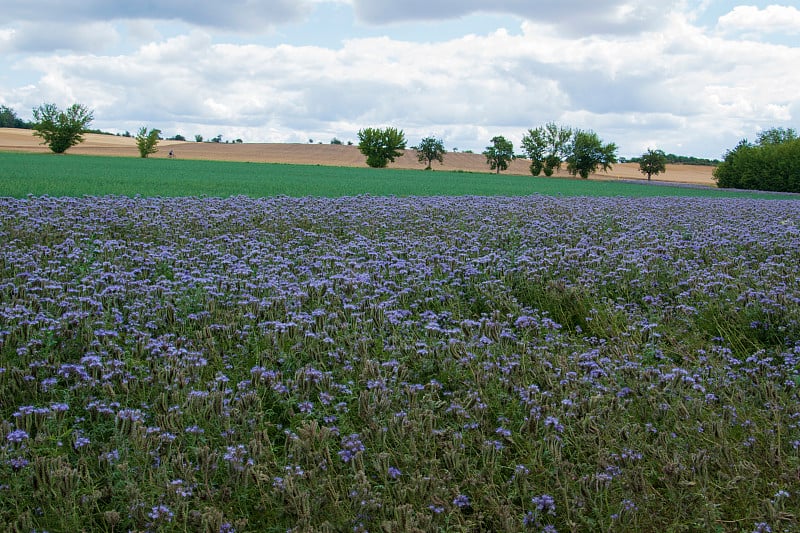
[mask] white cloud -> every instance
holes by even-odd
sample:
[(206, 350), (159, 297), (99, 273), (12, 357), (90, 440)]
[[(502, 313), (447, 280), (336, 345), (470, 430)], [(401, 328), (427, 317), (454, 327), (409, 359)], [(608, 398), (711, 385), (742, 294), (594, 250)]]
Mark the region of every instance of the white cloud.
[(755, 6), (736, 6), (732, 11), (719, 18), (718, 27), (721, 31), (731, 33), (736, 32), (765, 34), (774, 33), (800, 34), (800, 11), (796, 7), (775, 5), (770, 5), (762, 9)]
[[(411, 143), (431, 133), (443, 138), (448, 146), (481, 151), (493, 135), (503, 135), (517, 143), (526, 129), (551, 121), (597, 131), (602, 138), (618, 143), (624, 156), (637, 155), (650, 146), (688, 155), (717, 157), (759, 128), (786, 125), (800, 117), (800, 99), (795, 91), (800, 84), (800, 48), (731, 38), (694, 25), (691, 13), (676, 11), (661, 13), (650, 32), (575, 35), (566, 33), (558, 22), (561, 6), (584, 7), (586, 17), (601, 10), (593, 2), (539, 2), (539, 16), (528, 16), (514, 33), (503, 30), (428, 43), (403, 41), (389, 37), (344, 39), (339, 47), (248, 44), (230, 41), (206, 27), (163, 39), (156, 30), (150, 35), (137, 7), (122, 27), (93, 22), (103, 39), (114, 39), (109, 27), (126, 36), (155, 40), (115, 54), (73, 52), (24, 56), (4, 70), (34, 70), (31, 83), (16, 83), (0, 74), (0, 92), (4, 104), (24, 111), (49, 100), (64, 105), (78, 101), (95, 109), (95, 127), (130, 132), (145, 124), (192, 138), (195, 133), (248, 141), (305, 142), (308, 138), (354, 140), (357, 130), (366, 126), (394, 125), (404, 129)], [(610, 10), (618, 20), (634, 20), (645, 4), (605, 0), (595, 3)], [(433, 9), (451, 8), (451, 14), (491, 9), (474, 0), (456, 3), (430, 2)], [(487, 5), (520, 16), (532, 14), (530, 2), (505, 1)], [(0, 48), (18, 38), (18, 30), (0, 30)], [(354, 0), (354, 5), (365, 10), (366, 2)], [(389, 10), (386, 21), (398, 18)]]

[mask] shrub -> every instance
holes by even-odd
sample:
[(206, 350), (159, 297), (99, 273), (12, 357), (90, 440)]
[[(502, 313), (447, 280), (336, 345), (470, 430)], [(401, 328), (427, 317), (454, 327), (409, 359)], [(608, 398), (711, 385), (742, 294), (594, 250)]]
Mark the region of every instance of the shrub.
[(785, 192), (800, 192), (800, 139), (792, 136), (780, 137), (762, 134), (758, 144), (752, 144), (743, 139), (736, 147), (725, 154), (724, 161), (714, 170), (714, 178), (717, 182), (718, 187)]
[(159, 140), (160, 130), (156, 129), (152, 129), (149, 133), (146, 127), (142, 127), (138, 132), (136, 136), (136, 142), (141, 158), (146, 158), (151, 154), (155, 154), (158, 150), (157, 145)]

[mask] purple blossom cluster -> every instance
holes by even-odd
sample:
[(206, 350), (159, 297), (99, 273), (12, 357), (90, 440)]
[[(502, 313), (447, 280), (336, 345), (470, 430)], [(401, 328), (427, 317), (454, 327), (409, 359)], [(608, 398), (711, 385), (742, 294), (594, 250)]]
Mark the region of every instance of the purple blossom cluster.
[[(582, 522), (606, 530), (669, 529), (670, 516), (704, 516), (713, 508), (724, 524), (757, 523), (800, 515), (790, 472), (798, 470), (800, 359), (800, 203), (792, 201), (525, 197), (521, 198), (360, 198), (0, 198), (0, 466), (11, 481), (0, 493), (26, 499), (15, 508), (39, 509), (36, 520), (0, 513), (2, 529), (21, 530), (48, 523), (51, 530), (138, 530), (171, 526), (181, 530), (360, 529), (567, 530)], [(665, 494), (681, 494), (690, 486), (698, 497), (681, 499), (672, 514), (663, 496), (643, 497), (641, 487), (657, 487)], [(86, 509), (92, 524), (66, 523), (58, 508)], [(132, 500), (126, 514), (110, 496), (121, 486)], [(49, 502), (52, 494), (79, 495), (68, 501)], [(135, 489), (143, 478), (153, 482), (144, 490)], [(746, 475), (753, 490), (736, 485)]]

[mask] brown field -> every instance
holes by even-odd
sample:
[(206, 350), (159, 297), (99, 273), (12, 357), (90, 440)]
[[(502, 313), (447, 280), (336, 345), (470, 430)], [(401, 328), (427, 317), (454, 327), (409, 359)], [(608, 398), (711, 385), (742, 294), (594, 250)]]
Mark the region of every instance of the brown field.
[[(264, 162), (319, 165), (366, 167), (365, 159), (355, 146), (322, 144), (246, 143), (240, 144), (183, 142), (179, 141), (160, 141), (158, 152), (150, 157), (166, 158), (171, 148), (177, 158), (225, 161)], [(75, 154), (135, 157), (139, 156), (134, 139), (109, 135), (87, 134), (85, 142), (70, 149), (69, 153)], [(712, 176), (713, 167), (685, 165), (668, 165), (665, 173), (656, 177), (660, 181), (716, 186)], [(30, 130), (0, 128), (0, 151), (49, 152), (49, 148), (40, 144), (41, 139), (33, 136)], [(454, 152), (446, 154), (443, 166), (435, 162), (434, 169), (476, 172), (488, 172), (489, 168), (483, 155)], [(646, 179), (640, 172), (636, 163), (616, 164), (610, 172), (592, 175), (596, 179)], [(413, 150), (408, 150), (390, 166), (394, 168), (423, 169)], [(513, 161), (506, 174), (529, 175), (529, 162), (523, 158)], [(559, 176), (569, 176), (562, 168)]]

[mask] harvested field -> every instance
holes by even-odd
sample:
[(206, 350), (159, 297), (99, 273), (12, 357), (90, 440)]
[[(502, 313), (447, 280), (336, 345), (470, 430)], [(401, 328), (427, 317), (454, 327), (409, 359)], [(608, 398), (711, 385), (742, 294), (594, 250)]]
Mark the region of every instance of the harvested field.
[[(355, 146), (322, 144), (258, 143), (229, 144), (223, 143), (203, 143), (172, 141), (160, 141), (159, 152), (150, 157), (166, 158), (171, 148), (178, 158), (204, 160), (283, 163), (296, 164), (366, 167), (365, 159)], [(139, 157), (134, 139), (109, 135), (87, 134), (85, 142), (68, 150), (72, 154)], [(688, 165), (667, 165), (667, 173), (658, 176), (659, 181), (715, 186), (712, 176), (713, 167)], [(40, 144), (40, 139), (33, 136), (30, 130), (0, 128), (0, 151), (48, 152), (48, 148)], [(458, 153), (449, 153), (445, 156), (443, 165), (435, 165), (433, 169), (472, 172), (488, 172), (489, 169), (482, 154)], [(614, 165), (612, 172), (592, 175), (596, 179), (645, 179), (634, 162)], [(407, 150), (405, 154), (390, 166), (397, 168), (422, 169), (422, 165), (417, 160), (415, 151)], [(513, 162), (506, 174), (529, 175), (528, 160), (520, 159)], [(563, 169), (559, 176), (569, 176)]]

